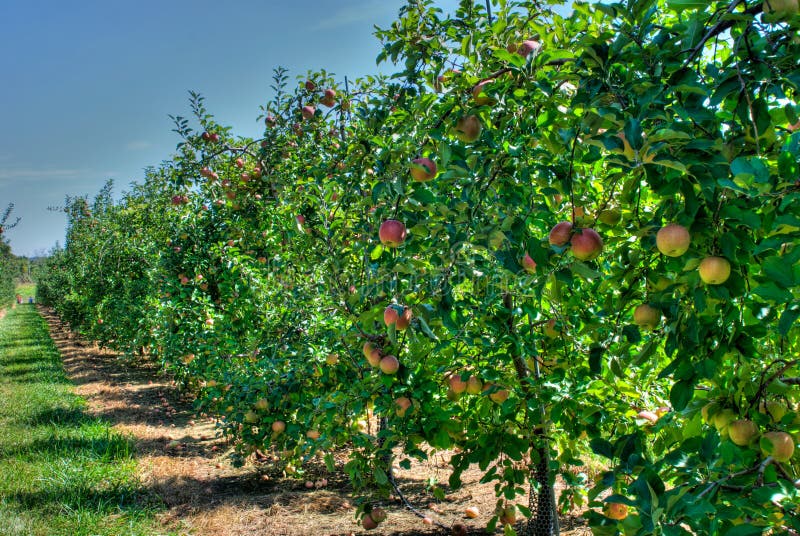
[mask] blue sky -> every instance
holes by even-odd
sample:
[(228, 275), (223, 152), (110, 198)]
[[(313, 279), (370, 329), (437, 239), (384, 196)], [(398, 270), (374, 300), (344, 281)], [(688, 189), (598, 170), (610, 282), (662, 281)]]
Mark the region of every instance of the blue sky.
[[(63, 244), (65, 217), (47, 207), (62, 206), (65, 195), (94, 195), (108, 179), (114, 179), (117, 194), (142, 176), (143, 169), (169, 158), (177, 142), (168, 114), (189, 115), (187, 90), (203, 93), (208, 107), (221, 123), (233, 125), (239, 135), (257, 136), (262, 128), (256, 121), (259, 106), (269, 100), (272, 69), (279, 65), (289, 67), (291, 77), (322, 67), (340, 79), (374, 73), (379, 44), (373, 34), (374, 26), (387, 27), (395, 18), (403, 0), (230, 0), (142, 0), (135, 2), (99, 0), (0, 0), (0, 152), (0, 209), (12, 201), (22, 222), (7, 234), (15, 255), (29, 255), (48, 251), (57, 241)], [(437, 4), (450, 11), (457, 0), (443, 0)]]

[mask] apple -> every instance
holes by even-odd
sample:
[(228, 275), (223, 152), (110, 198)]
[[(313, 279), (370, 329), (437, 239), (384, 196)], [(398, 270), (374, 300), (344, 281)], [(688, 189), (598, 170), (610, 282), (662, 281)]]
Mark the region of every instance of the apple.
[(396, 248), (404, 242), (407, 234), (405, 225), (400, 221), (392, 219), (388, 219), (382, 223), (379, 229), (379, 238), (382, 244), (391, 248)]
[(718, 285), (724, 283), (729, 278), (731, 271), (731, 266), (729, 261), (723, 257), (711, 256), (703, 259), (700, 263), (698, 267), (699, 274), (702, 281), (707, 284), (714, 285)]
[(266, 126), (271, 127), (276, 125), (277, 121), (275, 117), (271, 115), (267, 115), (265, 118), (265, 122)]
[(412, 316), (410, 308), (406, 307), (402, 308), (401, 312), (398, 312), (398, 307), (400, 306), (388, 305), (384, 311), (384, 322), (387, 327), (395, 323), (395, 329), (399, 331), (406, 329), (410, 324)]
[(786, 432), (773, 431), (763, 434), (760, 446), (764, 455), (771, 456), (778, 462), (787, 462), (793, 455), (795, 446), (793, 438)]
[(525, 271), (532, 274), (536, 273), (536, 269), (537, 265), (535, 261), (530, 257), (530, 255), (526, 252), (522, 260), (522, 265)]
[(205, 131), (201, 134), (201, 136), (202, 140), (206, 141), (210, 141), (211, 139), (211, 135), (209, 132)]
[[(506, 389), (497, 389), (492, 392), (490, 392), (489, 397), (492, 401), (498, 404), (501, 404), (507, 400), (509, 396), (509, 391)], [(489, 390), (493, 387), (496, 387), (492, 384), (488, 384), (483, 390)]]
[(316, 110), (314, 106), (310, 105), (306, 105), (301, 108), (301, 114), (304, 119), (308, 120), (314, 117)]
[(335, 100), (336, 94), (335, 90), (329, 88), (325, 90), (323, 96), (320, 100), (321, 103), (326, 106), (331, 107), (335, 104)]
[(736, 420), (736, 415), (733, 410), (729, 409), (723, 409), (715, 414), (713, 417), (713, 424), (715, 428), (719, 431), (721, 435), (725, 435), (727, 433), (730, 423)]
[(396, 374), (399, 369), (400, 364), (398, 359), (392, 355), (387, 355), (382, 358), (379, 363), (379, 368), (383, 373), (388, 375), (392, 375)]
[(683, 226), (676, 224), (669, 224), (659, 229), (656, 235), (656, 244), (659, 251), (663, 254), (670, 257), (678, 257), (684, 254), (689, 248), (691, 241), (691, 237), (689, 231)]
[(557, 224), (552, 228), (549, 234), (549, 244), (560, 247), (565, 245), (569, 242), (573, 226), (571, 222), (565, 221)]
[(500, 524), (504, 525), (513, 525), (516, 521), (516, 508), (513, 506), (508, 506), (504, 507), (499, 515)]
[(627, 517), (628, 513), (628, 509), (627, 505), (621, 503), (607, 502), (603, 508), (603, 514), (607, 517), (611, 519), (618, 520), (623, 520)]
[(533, 40), (524, 40), (517, 50), (517, 53), (523, 57), (527, 57), (533, 52), (537, 52), (541, 48), (541, 44), (537, 41)]
[(561, 331), (556, 329), (556, 319), (549, 319), (544, 326), (543, 331), (545, 336), (551, 339), (557, 338), (561, 335)]
[(770, 23), (784, 21), (792, 17), (792, 15), (797, 14), (800, 10), (798, 0), (763, 0), (763, 6), (764, 20)]
[(467, 381), (466, 392), (472, 395), (476, 395), (481, 393), (483, 389), (483, 382), (477, 376), (471, 375)]
[(381, 508), (374, 508), (370, 514), (370, 516), (375, 522), (379, 524), (385, 521), (387, 517), (386, 512)]
[(372, 530), (378, 527), (378, 523), (375, 522), (370, 515), (371, 514), (367, 514), (362, 518), (361, 523), (362, 527), (366, 530)]
[(467, 115), (459, 118), (455, 124), (456, 137), (464, 143), (473, 143), (479, 139), (482, 129), (481, 123), (477, 116), (473, 115)]
[(753, 421), (745, 419), (739, 419), (729, 423), (728, 432), (730, 440), (737, 445), (742, 446), (748, 446), (758, 437), (759, 433), (758, 427)]
[(326, 355), (326, 362), (327, 364), (332, 366), (337, 364), (339, 360), (339, 358), (338, 354), (333, 353)]
[(274, 434), (278, 435), (279, 434), (285, 431), (286, 427), (286, 425), (284, 421), (280, 420), (277, 420), (272, 423), (271, 428)]
[(104, 321), (102, 318), (98, 318), (97, 321), (98, 324), (102, 325)]
[(257, 413), (252, 410), (250, 410), (245, 413), (244, 418), (244, 422), (250, 424), (251, 424), (255, 423), (259, 421), (259, 417)]
[(649, 424), (655, 424), (659, 418), (657, 414), (651, 411), (644, 410), (639, 412), (636, 417), (636, 418), (640, 420), (644, 420), (649, 422)]
[(415, 181), (424, 182), (431, 180), (437, 175), (437, 166), (430, 158), (417, 158), (413, 160), (410, 170), (410, 174)]
[(261, 398), (263, 399), (259, 399), (254, 405), (254, 408), (261, 411), (265, 411), (269, 409), (269, 401), (265, 398)]
[(212, 133), (210, 136), (210, 141), (214, 143), (219, 142), (221, 138), (220, 139), (220, 135), (216, 133)]
[(304, 85), (305, 85), (306, 90), (310, 92), (315, 90), (316, 89), (316, 85), (313, 81), (309, 80), (307, 80)]
[(579, 229), (570, 239), (571, 250), (573, 255), (580, 260), (585, 261), (593, 260), (599, 256), (603, 248), (603, 240), (597, 232), (589, 228)]
[(759, 412), (769, 414), (773, 421), (777, 423), (781, 421), (788, 410), (784, 405), (776, 401), (771, 400), (764, 402), (762, 401), (759, 405)]
[(382, 356), (381, 351), (375, 347), (372, 343), (366, 342), (363, 347), (363, 352), (369, 364), (373, 367), (378, 367)]
[(471, 507), (467, 507), (464, 512), (464, 513), (467, 518), (474, 519), (479, 517), (480, 513), (478, 507), (472, 506)]
[(412, 406), (412, 401), (407, 397), (403, 396), (399, 397), (395, 400), (395, 412), (398, 417), (404, 417), (409, 408)]
[(647, 304), (641, 304), (635, 308), (633, 315), (634, 323), (641, 328), (648, 330), (652, 330), (657, 326), (661, 318), (661, 314), (659, 310)]
[(457, 394), (461, 394), (465, 392), (467, 388), (467, 382), (463, 381), (460, 374), (451, 374), (448, 379), (449, 386), (452, 391)]
[(319, 431), (315, 430), (311, 429), (313, 430), (309, 430), (305, 433), (307, 438), (315, 441), (319, 439), (321, 435)]
[(495, 80), (489, 79), (480, 82), (473, 87), (472, 91), (473, 99), (474, 103), (478, 106), (482, 106), (486, 105), (491, 106), (496, 102), (494, 98), (487, 96), (484, 92), (484, 88)]

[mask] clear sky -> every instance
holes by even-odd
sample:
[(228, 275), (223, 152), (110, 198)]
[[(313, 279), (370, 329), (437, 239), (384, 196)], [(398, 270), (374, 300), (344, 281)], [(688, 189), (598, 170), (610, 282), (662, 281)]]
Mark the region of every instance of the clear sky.
[[(289, 68), (291, 77), (322, 67), (340, 79), (378, 72), (374, 61), (379, 51), (379, 41), (373, 36), (374, 26), (387, 27), (395, 18), (403, 0), (139, 0), (135, 2), (108, 0), (0, 0), (0, 195), (0, 210), (11, 201), (22, 223), (7, 234), (15, 255), (29, 255), (46, 252), (58, 241), (63, 244), (65, 215), (47, 208), (62, 206), (66, 195), (95, 195), (107, 179), (113, 179), (117, 194), (142, 176), (143, 169), (169, 158), (178, 142), (167, 114), (190, 116), (187, 90), (202, 92), (210, 112), (223, 124), (233, 125), (239, 135), (258, 136), (262, 127), (256, 121), (260, 105), (269, 100), (272, 69), (280, 65)], [(449, 12), (457, 0), (442, 0), (437, 3)]]

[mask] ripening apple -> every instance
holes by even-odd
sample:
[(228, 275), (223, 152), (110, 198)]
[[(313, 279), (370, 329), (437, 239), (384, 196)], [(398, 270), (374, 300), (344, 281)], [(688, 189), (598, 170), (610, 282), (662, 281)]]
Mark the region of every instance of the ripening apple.
[(460, 374), (454, 374), (449, 375), (448, 381), (450, 389), (457, 394), (460, 394), (465, 392), (467, 388), (467, 382), (463, 381)]
[(728, 427), (728, 432), (730, 440), (737, 445), (742, 446), (749, 446), (758, 437), (759, 433), (758, 427), (753, 421), (745, 419), (739, 419), (730, 423)]
[(476, 115), (467, 115), (459, 118), (456, 123), (455, 128), (456, 137), (464, 143), (473, 143), (479, 139), (482, 129), (482, 124)]
[(628, 509), (627, 505), (621, 503), (607, 502), (603, 508), (603, 514), (607, 517), (611, 519), (618, 520), (624, 520), (628, 515)]
[(326, 356), (326, 362), (327, 364), (332, 366), (337, 364), (339, 360), (339, 355), (335, 353), (331, 353)]
[(419, 182), (425, 182), (434, 178), (437, 173), (437, 165), (429, 158), (417, 158), (413, 160), (410, 169), (410, 173), (413, 179)]
[(571, 250), (573, 255), (580, 260), (585, 261), (593, 260), (599, 256), (603, 248), (603, 240), (597, 232), (589, 228), (579, 229), (570, 239)]
[(385, 521), (387, 517), (386, 512), (381, 508), (374, 508), (370, 514), (370, 515), (375, 522), (379, 524)]
[[(492, 401), (498, 404), (501, 404), (507, 400), (509, 396), (509, 391), (506, 389), (497, 389), (492, 392), (490, 392), (489, 397)], [(491, 383), (486, 385), (491, 389)], [(489, 390), (485, 387), (484, 389)]]
[(633, 315), (634, 323), (641, 328), (648, 330), (654, 329), (659, 323), (661, 318), (661, 314), (659, 310), (647, 304), (641, 304), (635, 308)]
[(713, 417), (713, 424), (715, 428), (719, 431), (721, 435), (727, 434), (730, 423), (736, 420), (736, 415), (732, 409), (726, 408), (716, 413)]
[(691, 237), (689, 232), (685, 227), (673, 223), (663, 227), (656, 233), (656, 244), (659, 251), (663, 254), (670, 257), (678, 257), (684, 254), (689, 248), (691, 241)]
[(541, 48), (541, 44), (537, 41), (533, 40), (524, 40), (517, 50), (517, 52), (520, 56), (525, 57), (529, 56), (533, 52), (537, 52)]
[(407, 328), (410, 324), (412, 316), (411, 309), (407, 307), (403, 307), (401, 312), (398, 311), (398, 307), (389, 304), (384, 311), (384, 322), (387, 327), (394, 324), (396, 330), (401, 331)]
[(761, 441), (761, 449), (764, 455), (771, 456), (778, 462), (787, 462), (793, 455), (795, 447), (793, 437), (786, 432), (772, 431), (763, 434)]
[(379, 238), (382, 244), (391, 248), (395, 248), (402, 244), (405, 241), (407, 232), (404, 224), (398, 220), (388, 219), (382, 223), (379, 229)]
[(731, 271), (731, 266), (729, 261), (723, 257), (713, 256), (703, 258), (698, 267), (699, 274), (702, 281), (707, 284), (714, 285), (718, 285), (724, 283), (729, 278)]
[(788, 410), (784, 405), (779, 402), (772, 400), (764, 402), (762, 401), (759, 405), (759, 412), (769, 414), (773, 421), (777, 423), (781, 421)]
[(370, 515), (371, 514), (367, 514), (362, 518), (361, 523), (362, 527), (366, 530), (372, 530), (378, 527), (378, 523), (375, 522)]
[(308, 79), (305, 83), (305, 86), (306, 90), (310, 92), (315, 90), (316, 89), (316, 85), (313, 81), (309, 80)]
[(253, 424), (258, 422), (259, 421), (259, 417), (257, 413), (252, 410), (250, 410), (245, 413), (244, 418), (244, 422), (249, 424)]
[(400, 364), (398, 359), (392, 355), (388, 355), (381, 358), (379, 364), (379, 368), (383, 373), (388, 375), (392, 375), (396, 374), (399, 369)]
[(307, 105), (302, 107), (301, 112), (302, 117), (307, 120), (313, 118), (315, 114), (316, 110), (314, 106), (310, 105)]
[(277, 420), (272, 423), (271, 428), (274, 434), (278, 435), (279, 434), (285, 431), (286, 427), (286, 423), (281, 420)]
[(261, 398), (263, 399), (259, 399), (254, 405), (254, 408), (260, 411), (265, 411), (269, 409), (269, 401), (265, 398)]
[(325, 90), (323, 97), (320, 100), (321, 103), (326, 106), (331, 107), (335, 104), (335, 100), (336, 94), (335, 90), (329, 88)]
[(649, 424), (655, 424), (659, 419), (658, 415), (654, 412), (646, 410), (638, 412), (636, 418), (641, 420), (648, 421)]
[(404, 417), (409, 408), (412, 406), (412, 401), (407, 397), (403, 396), (399, 397), (395, 400), (395, 412), (398, 417)]
[(381, 351), (377, 348), (370, 342), (366, 342), (363, 347), (363, 352), (369, 364), (373, 367), (378, 367), (382, 356)]
[(557, 224), (552, 228), (549, 234), (549, 243), (552, 245), (561, 247), (566, 245), (569, 241), (572, 233), (572, 222), (565, 221)]
[(522, 260), (522, 265), (525, 271), (532, 274), (536, 273), (536, 269), (537, 265), (530, 255), (526, 252)]
[(319, 439), (321, 435), (319, 431), (317, 430), (311, 429), (313, 430), (309, 430), (305, 433), (307, 438), (315, 441)]
[(496, 102), (494, 98), (487, 96), (484, 91), (487, 85), (488, 85), (494, 81), (493, 79), (488, 79), (480, 82), (474, 86), (472, 91), (473, 99), (474, 103), (478, 106), (482, 106), (486, 105), (491, 106)]
[(513, 506), (506, 506), (502, 511), (499, 516), (499, 520), (502, 525), (513, 525), (516, 521), (516, 508)]
[(271, 115), (267, 115), (265, 118), (265, 123), (267, 127), (271, 127), (276, 125), (277, 121), (275, 117)]
[(466, 392), (472, 395), (476, 395), (481, 393), (483, 389), (483, 383), (479, 377), (472, 375), (467, 381)]

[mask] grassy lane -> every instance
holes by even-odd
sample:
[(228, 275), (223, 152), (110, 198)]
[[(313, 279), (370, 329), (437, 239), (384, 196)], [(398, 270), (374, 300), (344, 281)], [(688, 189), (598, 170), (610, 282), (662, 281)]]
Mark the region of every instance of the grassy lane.
[(108, 424), (89, 415), (84, 410), (85, 402), (72, 392), (72, 385), (65, 376), (59, 354), (48, 334), (45, 322), (31, 305), (24, 305), (8, 312), (0, 322), (0, 535), (140, 535), (173, 534), (159, 526), (155, 517), (160, 505), (141, 486), (136, 476), (136, 462), (130, 441), (111, 429)]

